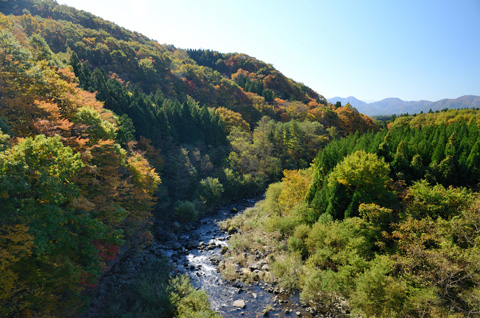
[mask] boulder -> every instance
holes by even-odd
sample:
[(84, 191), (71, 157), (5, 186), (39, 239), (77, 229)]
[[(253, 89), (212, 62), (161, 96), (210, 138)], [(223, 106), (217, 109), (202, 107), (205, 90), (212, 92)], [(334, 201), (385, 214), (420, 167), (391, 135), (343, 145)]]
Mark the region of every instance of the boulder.
[(264, 309), (263, 310), (261, 314), (266, 317), (269, 316), (269, 313), (271, 309), (268, 307), (267, 307)]
[(247, 264), (249, 269), (252, 271), (259, 270), (259, 267), (257, 263), (249, 263)]
[(209, 259), (212, 264), (214, 265), (218, 265), (220, 262), (222, 258), (220, 255), (213, 255), (213, 256), (209, 258), (211, 259)]
[(228, 247), (227, 246), (223, 246), (221, 250), (221, 254), (225, 254), (228, 250)]
[(238, 300), (234, 301), (232, 305), (234, 306), (232, 307), (242, 308), (242, 309), (246, 307), (245, 301), (243, 300)]
[(233, 286), (237, 288), (242, 288), (244, 287), (244, 283), (238, 280), (234, 283), (234, 284)]
[(193, 249), (197, 247), (197, 243), (194, 241), (188, 241), (185, 245), (185, 247), (189, 249)]
[(212, 250), (216, 248), (216, 244), (214, 242), (210, 242), (207, 247), (208, 250)]
[(225, 269), (226, 268), (225, 261), (226, 260), (221, 260), (218, 265), (217, 268), (218, 266), (218, 271), (221, 271)]
[(180, 243), (173, 241), (169, 241), (165, 242), (165, 245), (170, 248), (175, 250), (179, 250), (182, 249), (182, 245)]
[(176, 241), (178, 240), (177, 236), (173, 233), (168, 233), (167, 236), (167, 241)]

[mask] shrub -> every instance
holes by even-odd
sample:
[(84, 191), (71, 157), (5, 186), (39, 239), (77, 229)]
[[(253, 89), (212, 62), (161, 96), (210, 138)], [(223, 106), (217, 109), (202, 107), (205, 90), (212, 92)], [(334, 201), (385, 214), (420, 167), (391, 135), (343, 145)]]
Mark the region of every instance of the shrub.
[(297, 225), (301, 224), (301, 219), (295, 215), (284, 216), (285, 217), (277, 216), (273, 216), (268, 219), (266, 223), (266, 227), (267, 231), (273, 232), (278, 230), (282, 236), (287, 237), (292, 235)]
[(294, 206), (291, 212), (292, 215), (296, 216), (302, 220), (302, 222), (304, 222), (308, 224), (312, 224), (316, 222), (318, 219), (319, 215), (319, 211), (312, 208), (307, 204), (307, 203), (303, 202)]
[(307, 269), (303, 279), (302, 290), (300, 294), (300, 299), (304, 302), (327, 311), (331, 311), (335, 307), (335, 303), (338, 298), (338, 291), (339, 289), (335, 271), (329, 270), (324, 271), (316, 270), (311, 270)]
[(174, 211), (175, 213), (182, 222), (194, 222), (198, 217), (198, 211), (194, 203), (190, 201), (177, 201), (174, 205)]
[(369, 317), (394, 317), (401, 316), (407, 296), (407, 286), (405, 281), (391, 275), (393, 269), (394, 263), (388, 256), (377, 256), (370, 264), (370, 268), (360, 275), (356, 280), (356, 287), (354, 292), (351, 297), (352, 305), (361, 313)]
[(208, 300), (208, 295), (203, 291), (195, 289), (186, 275), (183, 275), (172, 278), (169, 283), (171, 291), (169, 297), (170, 301), (176, 307), (176, 313), (175, 317), (182, 318), (215, 318), (219, 316), (215, 312), (211, 310)]
[(280, 215), (282, 212), (282, 210), (279, 204), (278, 198), (282, 192), (283, 187), (281, 182), (276, 182), (278, 183), (274, 183), (270, 184), (266, 192), (266, 195), (264, 203), (264, 209), (276, 215)]
[(462, 210), (472, 204), (474, 197), (470, 191), (464, 188), (450, 188), (446, 189), (442, 185), (438, 184), (434, 186), (430, 186), (426, 180), (420, 180), (409, 188), (407, 200), (409, 200), (408, 211), (411, 215), (418, 217), (424, 217), (429, 216), (433, 218), (439, 217), (448, 218), (455, 216)]
[(219, 202), (221, 198), (224, 191), (223, 186), (217, 178), (208, 177), (205, 179), (201, 180), (199, 185), (197, 189), (197, 196), (204, 205), (208, 208), (212, 207)]
[(294, 252), (300, 253), (304, 259), (308, 254), (307, 247), (306, 248), (305, 240), (308, 236), (309, 230), (310, 232), (310, 228), (309, 226), (304, 224), (300, 224), (300, 225), (296, 227), (294, 231), (293, 236), (289, 237), (288, 242), (288, 247), (289, 251)]
[(273, 264), (272, 272), (278, 280), (280, 286), (286, 289), (294, 289), (298, 287), (299, 277), (301, 273), (302, 266), (302, 262), (300, 254), (296, 253), (291, 253), (291, 254), (284, 256), (278, 258)]

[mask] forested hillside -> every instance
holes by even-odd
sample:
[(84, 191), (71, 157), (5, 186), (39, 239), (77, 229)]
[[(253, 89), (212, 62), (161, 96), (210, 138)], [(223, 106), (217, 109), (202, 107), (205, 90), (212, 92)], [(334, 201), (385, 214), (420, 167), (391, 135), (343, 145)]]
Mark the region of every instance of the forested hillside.
[(1, 263), (1, 312), (3, 317), (22, 313), (42, 313), (46, 315), (73, 312), (77, 306), (81, 290), (96, 280), (107, 260), (114, 258), (119, 249), (146, 244), (151, 240), (152, 208), (156, 200), (154, 193), (161, 179), (144, 156), (136, 149), (121, 146), (117, 136), (119, 118), (96, 100), (94, 94), (79, 89), (70, 70), (52, 67), (47, 60), (39, 58), (39, 51), (31, 51), (21, 46), (16, 38), (9, 31), (1, 31), (0, 36), (1, 73), (0, 78), (1, 102), (0, 206), (2, 254)]
[(273, 279), (286, 289), (300, 289), (302, 299), (318, 312), (333, 313), (339, 316), (355, 314), (365, 317), (476, 317), (480, 311), (479, 222), (480, 151), (479, 144), (480, 112), (476, 110), (448, 110), (448, 111), (398, 118), (383, 131), (351, 135), (346, 138), (333, 141), (320, 150), (312, 168), (304, 170), (285, 171), (282, 182), (269, 185), (265, 200), (250, 211), (225, 223), (224, 227), (240, 231), (231, 240), (232, 248), (222, 268), (226, 278), (250, 281), (252, 277), (247, 270), (240, 278), (230, 271), (236, 264), (247, 267), (259, 251), (271, 250), (265, 256), (273, 271)]
[[(382, 127), (350, 105), (331, 105), (323, 96), (304, 85), (286, 77), (271, 65), (244, 54), (182, 49), (163, 44), (82, 11), (47, 0), (0, 1), (0, 317), (78, 317), (90, 303), (86, 291), (95, 289), (100, 276), (129, 251), (146, 249), (154, 240), (166, 241), (173, 227), (190, 229), (202, 217), (222, 203), (267, 192), (264, 202), (223, 225), (233, 234), (222, 270), (227, 279), (252, 281), (248, 268), (240, 277), (236, 262), (245, 267), (252, 261), (257, 261), (261, 251), (272, 270), (267, 278), (290, 290), (301, 290), (301, 299), (317, 310), (340, 315), (352, 313), (367, 317), (464, 317), (479, 315), (480, 292), (479, 243), (480, 114), (475, 110), (459, 110), (400, 117)], [(119, 303), (111, 315), (126, 317), (215, 317), (204, 293), (192, 287), (186, 276), (169, 277), (171, 267), (159, 259), (133, 280), (144, 299), (125, 289), (113, 296)]]
[[(378, 129), (374, 122), (351, 107), (335, 107), (311, 89), (284, 76), (270, 65), (243, 54), (226, 54), (208, 51), (187, 51), (161, 44), (87, 13), (49, 0), (0, 1), (0, 239), (2, 250), (0, 257), (0, 312), (2, 316), (63, 317), (73, 315), (89, 302), (82, 291), (92, 287), (109, 264), (128, 250), (146, 247), (157, 233), (165, 233), (172, 222), (191, 223), (221, 202), (259, 193), (271, 182), (279, 180), (283, 169), (307, 168), (320, 147), (330, 141), (352, 133)], [(177, 300), (161, 313), (170, 316), (181, 306)], [(184, 296), (193, 295), (182, 280), (168, 290), (189, 290)]]

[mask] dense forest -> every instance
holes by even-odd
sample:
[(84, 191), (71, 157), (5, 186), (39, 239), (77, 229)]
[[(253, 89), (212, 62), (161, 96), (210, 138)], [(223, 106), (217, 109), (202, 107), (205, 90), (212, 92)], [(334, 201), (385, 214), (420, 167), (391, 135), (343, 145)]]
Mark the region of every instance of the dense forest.
[[(186, 51), (158, 43), (87, 13), (49, 1), (1, 1), (0, 6), (0, 141), (1, 267), (1, 316), (69, 316), (88, 304), (82, 291), (91, 287), (112, 262), (129, 249), (146, 247), (171, 222), (191, 223), (221, 202), (259, 193), (271, 182), (279, 180), (283, 169), (305, 168), (315, 156), (318, 148), (329, 141), (356, 131), (377, 129), (373, 121), (350, 107), (335, 107), (326, 103), (323, 97), (302, 84), (292, 81), (269, 65), (243, 54), (224, 54), (208, 51)], [(169, 289), (188, 288), (179, 283)]]
[[(354, 312), (364, 316), (471, 316), (479, 313), (478, 222), (478, 182), (480, 175), (479, 112), (470, 109), (400, 117), (387, 124), (379, 124), (349, 105), (329, 104), (323, 96), (304, 85), (286, 77), (271, 65), (244, 54), (182, 49), (161, 44), (88, 13), (48, 0), (0, 1), (0, 316), (5, 317), (70, 317), (82, 312), (89, 303), (85, 291), (94, 288), (99, 277), (129, 250), (146, 248), (155, 238), (159, 240), (175, 221), (187, 227), (222, 203), (266, 192), (266, 200), (243, 216), (226, 223), (243, 231), (233, 236), (230, 254), (235, 255), (258, 247), (258, 241), (276, 247), (268, 260), (274, 269), (274, 279), (287, 288), (302, 290), (302, 300), (319, 308), (342, 298)], [(169, 264), (159, 260), (137, 282), (154, 281), (159, 287), (155, 306), (148, 314), (157, 317), (216, 317), (209, 308), (206, 295), (192, 287), (185, 276), (168, 277)], [(149, 272), (162, 272), (161, 276), (149, 276)]]
[[(346, 313), (368, 317), (471, 317), (480, 314), (479, 220), (479, 134), (480, 112), (476, 110), (449, 110), (443, 112), (401, 117), (392, 122), (382, 131), (356, 134), (329, 143), (322, 148), (309, 169), (284, 171), (283, 181), (269, 185), (265, 199), (250, 211), (227, 222), (223, 226), (240, 231), (231, 238), (230, 257), (222, 267), (224, 276), (230, 279), (238, 279), (231, 270), (238, 264), (246, 267), (254, 260), (245, 256), (268, 250), (264, 257), (273, 269), (273, 279), (286, 289), (300, 289), (302, 300), (320, 312), (330, 312), (342, 316)], [(253, 275), (247, 271), (240, 279), (251, 281)]]

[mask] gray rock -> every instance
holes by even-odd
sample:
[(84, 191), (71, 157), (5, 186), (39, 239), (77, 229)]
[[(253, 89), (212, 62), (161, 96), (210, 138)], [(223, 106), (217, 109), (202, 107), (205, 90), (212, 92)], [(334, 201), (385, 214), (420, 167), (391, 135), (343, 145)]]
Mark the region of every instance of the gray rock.
[(168, 241), (168, 237), (170, 233), (162, 229), (157, 229), (156, 231), (156, 235), (160, 241)]
[(174, 233), (170, 232), (167, 235), (167, 241), (177, 241), (178, 239), (178, 238)]
[(267, 307), (264, 309), (263, 310), (261, 314), (266, 317), (267, 316), (269, 316), (269, 313), (271, 309)]
[(208, 250), (211, 250), (216, 248), (216, 244), (214, 242), (210, 242), (207, 247)]
[(209, 259), (213, 265), (218, 265), (220, 262), (222, 258), (220, 255), (212, 255), (214, 256), (210, 257), (210, 259)]
[(197, 243), (194, 241), (188, 241), (187, 243), (186, 241), (185, 247), (189, 249), (193, 249), (197, 247)]
[(246, 307), (245, 301), (243, 300), (238, 300), (234, 301), (232, 305), (234, 306), (232, 307), (242, 308), (242, 309)]
[(180, 243), (173, 241), (169, 241), (165, 242), (165, 245), (170, 248), (175, 250), (179, 250), (182, 249), (182, 245)]
[(220, 271), (225, 269), (226, 268), (225, 261), (223, 260), (221, 260), (218, 265), (218, 270)]
[(242, 288), (244, 287), (244, 283), (238, 280), (237, 280), (233, 286), (237, 288)]
[(258, 263), (249, 263), (247, 264), (249, 269), (252, 271), (259, 270), (260, 268)]

